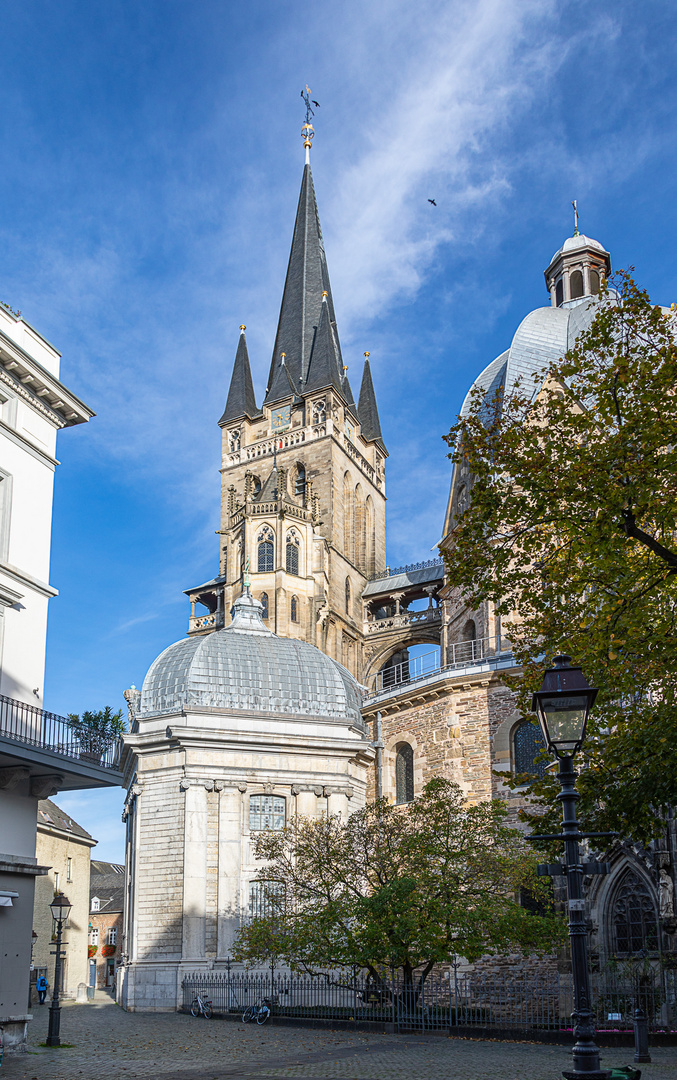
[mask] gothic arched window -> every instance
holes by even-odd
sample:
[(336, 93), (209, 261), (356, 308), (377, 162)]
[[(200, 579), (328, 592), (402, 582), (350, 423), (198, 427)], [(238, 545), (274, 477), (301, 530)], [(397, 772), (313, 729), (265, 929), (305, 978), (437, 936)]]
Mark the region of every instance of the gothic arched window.
[(613, 939), (613, 949), (616, 954), (629, 956), (645, 950), (650, 953), (658, 951), (658, 941), (656, 907), (646, 882), (633, 870), (628, 870), (621, 882), (614, 897), (611, 916), (611, 924)]
[(369, 494), (366, 499), (365, 508), (366, 550), (366, 565), (365, 569), (368, 576), (374, 575), (375, 569), (375, 517), (373, 500)]
[(241, 444), (241, 435), (239, 429), (233, 429), (229, 431), (228, 439), (229, 437), (229, 448), (230, 452), (235, 452), (240, 450)]
[(351, 606), (351, 587), (349, 578), (346, 578), (345, 583), (345, 610), (347, 614), (350, 614)]
[(366, 511), (364, 494), (361, 484), (359, 483), (355, 487), (354, 504), (354, 562), (363, 573), (365, 569), (366, 539)]
[(262, 484), (260, 478), (255, 475), (252, 479), (252, 494), (253, 498), (257, 498), (261, 491)]
[(313, 403), (312, 412), (312, 420), (313, 424), (318, 424), (324, 422), (326, 419), (326, 404), (323, 398)]
[(263, 607), (263, 609), (261, 613), (261, 617), (266, 621), (269, 617), (269, 607), (268, 594), (264, 592), (260, 597), (260, 601)]
[(409, 743), (400, 743), (396, 749), (396, 804), (402, 804), (412, 801), (414, 797), (414, 774), (413, 749)]
[(345, 556), (349, 561), (354, 562), (353, 514), (352, 489), (350, 474), (346, 471), (344, 475), (343, 496), (344, 528), (344, 537), (343, 552)]
[(272, 572), (274, 568), (274, 549), (272, 540), (265, 538), (260, 541), (258, 545), (257, 560), (258, 573)]
[(545, 747), (545, 742), (539, 726), (527, 720), (521, 723), (516, 727), (513, 737), (514, 761), (514, 770), (516, 774), (528, 774), (534, 776), (544, 776), (549, 763), (545, 761), (536, 761), (535, 759)]
[(299, 622), (299, 611), (298, 613), (299, 604), (297, 596), (291, 596), (290, 609), (290, 613), (291, 621), (295, 623)]
[(287, 538), (286, 547), (286, 572), (295, 575), (299, 575), (299, 540), (295, 533), (290, 533)]
[(298, 497), (304, 497), (305, 493), (306, 477), (306, 472), (304, 464), (299, 464), (296, 472), (294, 494)]
[(584, 294), (583, 273), (579, 270), (575, 270), (571, 275), (570, 282), (570, 289), (571, 299), (581, 298)]

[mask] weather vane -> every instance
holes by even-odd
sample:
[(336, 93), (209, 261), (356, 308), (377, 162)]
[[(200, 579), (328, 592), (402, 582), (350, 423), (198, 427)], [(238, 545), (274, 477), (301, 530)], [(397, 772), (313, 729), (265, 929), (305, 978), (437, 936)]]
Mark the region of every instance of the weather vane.
[(577, 200), (573, 200), (571, 204), (573, 208), (574, 212), (574, 231), (573, 236), (580, 236), (579, 232), (578, 223), (579, 217), (577, 207)]
[(306, 161), (309, 162), (309, 152), (314, 134), (314, 128), (311, 119), (315, 114), (314, 106), (319, 109), (319, 103), (310, 98), (311, 91), (309, 87), (306, 83), (305, 91), (301, 90), (301, 96), (305, 102), (306, 110), (305, 122), (302, 128), (302, 135), (304, 139), (304, 146), (306, 150)]

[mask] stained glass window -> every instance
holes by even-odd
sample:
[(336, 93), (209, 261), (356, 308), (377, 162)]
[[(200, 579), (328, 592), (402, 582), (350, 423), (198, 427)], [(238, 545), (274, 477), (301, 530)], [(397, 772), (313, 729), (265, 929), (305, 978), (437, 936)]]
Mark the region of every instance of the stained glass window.
[(614, 941), (614, 950), (617, 954), (626, 955), (637, 954), (643, 950), (654, 952), (658, 950), (656, 907), (647, 885), (635, 871), (630, 870), (622, 880), (615, 897), (612, 912), (612, 922)]
[(286, 572), (297, 576), (299, 572), (299, 553), (298, 540), (291, 537), (287, 539), (286, 550)]
[(250, 799), (250, 808), (249, 823), (251, 831), (266, 830), (282, 830), (285, 826), (285, 797), (266, 795), (253, 795)]
[(535, 776), (544, 776), (549, 763), (547, 760), (539, 761), (535, 760), (540, 753), (545, 747), (545, 741), (538, 725), (529, 721), (525, 721), (516, 728), (513, 739), (514, 745), (514, 770), (516, 774), (529, 774)]
[(402, 804), (412, 801), (414, 797), (414, 776), (413, 749), (408, 743), (402, 743), (397, 747), (396, 758), (396, 804)]
[(273, 569), (273, 564), (274, 554), (273, 543), (269, 541), (265, 541), (258, 544), (258, 573), (271, 572)]

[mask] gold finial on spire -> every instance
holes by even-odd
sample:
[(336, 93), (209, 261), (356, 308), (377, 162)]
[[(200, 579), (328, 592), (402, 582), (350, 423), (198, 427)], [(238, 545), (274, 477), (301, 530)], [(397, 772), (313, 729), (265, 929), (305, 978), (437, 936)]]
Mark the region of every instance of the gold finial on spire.
[(246, 326), (245, 324), (241, 324), (240, 327), (240, 331), (243, 332), (246, 330)]
[(301, 94), (306, 106), (306, 117), (301, 133), (304, 140), (304, 147), (306, 151), (306, 163), (309, 164), (309, 154), (314, 136), (314, 128), (311, 122), (311, 117), (315, 115), (312, 105), (319, 107), (319, 103), (311, 101), (310, 94), (311, 92), (309, 87), (306, 83), (305, 92), (301, 90)]
[(370, 353), (369, 351), (365, 351), (363, 355), (364, 355), (364, 357), (368, 359), (370, 355)]
[(325, 301), (328, 296), (328, 292), (329, 291), (325, 290), (322, 293), (322, 297)]
[(579, 230), (578, 224), (579, 218), (577, 207), (577, 200), (573, 200), (571, 204), (573, 208), (574, 212), (574, 231), (573, 236), (576, 237), (580, 235)]

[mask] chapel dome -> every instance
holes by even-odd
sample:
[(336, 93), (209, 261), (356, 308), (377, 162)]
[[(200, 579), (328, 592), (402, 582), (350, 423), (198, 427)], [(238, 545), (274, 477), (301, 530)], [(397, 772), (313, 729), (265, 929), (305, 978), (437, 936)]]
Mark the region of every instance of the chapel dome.
[(183, 639), (169, 646), (152, 664), (144, 680), (139, 715), (177, 712), (187, 706), (281, 714), (289, 713), (306, 717), (342, 721), (363, 729), (361, 713), (362, 693), (358, 683), (344, 667), (307, 642), (279, 637), (268, 630), (261, 617), (262, 605), (247, 592), (235, 602), (231, 626), (208, 634)]

